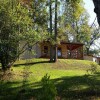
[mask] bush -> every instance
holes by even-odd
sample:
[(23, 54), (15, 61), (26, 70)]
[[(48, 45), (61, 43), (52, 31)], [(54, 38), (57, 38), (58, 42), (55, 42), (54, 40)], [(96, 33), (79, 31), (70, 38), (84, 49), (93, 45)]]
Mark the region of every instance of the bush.
[(97, 71), (97, 67), (98, 65), (94, 63), (91, 63), (91, 68), (87, 70), (88, 74), (90, 71), (91, 74), (95, 74)]
[(55, 100), (56, 94), (57, 96), (57, 91), (55, 86), (53, 82), (51, 81), (50, 80), (50, 76), (48, 76), (47, 74), (42, 78), (41, 83), (41, 85), (42, 87), (40, 92), (42, 93), (39, 93), (38, 100)]

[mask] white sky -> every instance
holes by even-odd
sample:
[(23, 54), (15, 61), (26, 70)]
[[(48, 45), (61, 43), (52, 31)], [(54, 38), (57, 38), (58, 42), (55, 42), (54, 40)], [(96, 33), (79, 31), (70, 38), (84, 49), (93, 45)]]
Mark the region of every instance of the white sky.
[(86, 5), (84, 5), (86, 9), (90, 16), (89, 24), (92, 24), (96, 16), (96, 14), (94, 12), (94, 5), (92, 1), (93, 0), (83, 0), (85, 4)]
[[(96, 16), (96, 14), (94, 13), (94, 5), (93, 3), (92, 0), (83, 0), (85, 4), (85, 5), (84, 5), (88, 13), (89, 13), (90, 16), (89, 24), (91, 25), (93, 23)], [(99, 41), (100, 41), (100, 39), (97, 40), (97, 41), (95, 41), (95, 43), (97, 46), (92, 46), (92, 49), (100, 49), (100, 42)], [(96, 24), (98, 26), (97, 20), (96, 20)], [(97, 47), (98, 46), (98, 47)]]

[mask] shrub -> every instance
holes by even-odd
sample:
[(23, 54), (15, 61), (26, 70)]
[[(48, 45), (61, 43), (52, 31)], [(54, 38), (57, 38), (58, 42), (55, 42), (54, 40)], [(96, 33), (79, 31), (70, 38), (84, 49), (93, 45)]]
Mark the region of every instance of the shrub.
[(38, 100), (55, 100), (56, 94), (57, 96), (57, 91), (55, 86), (53, 82), (51, 81), (50, 80), (50, 76), (48, 76), (47, 74), (42, 78), (41, 83), (41, 85), (42, 87), (40, 92), (42, 93), (39, 93)]
[(90, 69), (87, 70), (88, 74), (90, 71), (91, 74), (95, 74), (97, 71), (97, 67), (98, 65), (94, 63), (91, 63)]

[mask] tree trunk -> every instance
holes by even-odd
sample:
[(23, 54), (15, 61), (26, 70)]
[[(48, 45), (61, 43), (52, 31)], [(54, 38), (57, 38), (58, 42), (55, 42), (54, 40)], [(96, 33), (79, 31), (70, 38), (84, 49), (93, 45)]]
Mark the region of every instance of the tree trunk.
[(9, 63), (7, 58), (2, 57), (0, 60), (1, 62), (1, 66), (3, 71), (7, 71), (6, 70), (11, 68), (12, 64)]
[(3, 71), (7, 70), (6, 69), (5, 59), (2, 59), (1, 57), (1, 66)]
[(94, 6), (95, 6), (94, 11), (95, 12), (97, 16), (97, 20), (99, 24), (100, 27), (100, 0), (93, 0)]
[(55, 45), (54, 50), (55, 50), (54, 53), (54, 62), (56, 62), (58, 57), (57, 52), (57, 45)]
[[(50, 36), (52, 36), (52, 4), (51, 0), (50, 0), (49, 4), (50, 3), (49, 11), (50, 9)], [(50, 45), (50, 62), (53, 62), (53, 58), (54, 60), (53, 55), (53, 47), (51, 43)]]
[(80, 42), (79, 39), (79, 30), (78, 32), (79, 29), (77, 21), (75, 22), (76, 24), (76, 29), (77, 27), (76, 32), (76, 42)]
[(57, 0), (55, 0), (55, 43), (56, 41), (55, 47), (54, 58), (54, 62), (58, 61), (57, 60), (57, 35), (58, 37), (57, 28)]
[(2, 70), (5, 71), (6, 70), (6, 66), (2, 63), (1, 64)]
[(86, 48), (86, 52), (88, 56), (89, 54), (89, 48)]
[(54, 60), (54, 58), (53, 53), (54, 55), (53, 51), (53, 47), (54, 46), (50, 45), (50, 62), (53, 62)]

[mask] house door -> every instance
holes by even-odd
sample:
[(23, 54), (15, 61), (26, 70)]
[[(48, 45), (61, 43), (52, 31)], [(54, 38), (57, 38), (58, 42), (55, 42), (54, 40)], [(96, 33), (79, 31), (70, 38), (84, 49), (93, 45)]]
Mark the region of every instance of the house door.
[(44, 46), (44, 57), (47, 57), (48, 55), (48, 46)]

